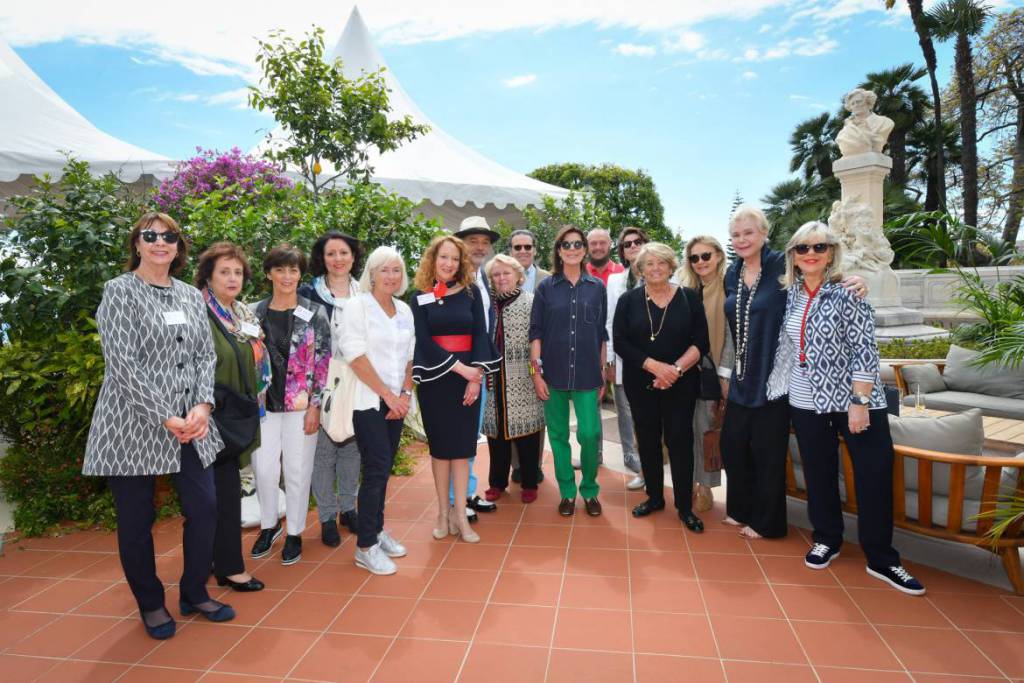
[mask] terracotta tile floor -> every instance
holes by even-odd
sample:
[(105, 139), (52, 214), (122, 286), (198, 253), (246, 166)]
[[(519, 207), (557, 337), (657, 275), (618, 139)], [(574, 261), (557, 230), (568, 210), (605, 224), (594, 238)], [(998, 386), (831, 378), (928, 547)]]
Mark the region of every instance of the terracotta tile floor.
[[(640, 682), (709, 681), (947, 681), (1024, 680), (1024, 601), (997, 589), (925, 567), (910, 567), (930, 588), (926, 598), (906, 597), (865, 576), (860, 548), (848, 545), (830, 570), (814, 572), (802, 566), (808, 532), (794, 528), (785, 540), (748, 542), (720, 523), (721, 507), (705, 515), (706, 534), (688, 534), (669, 510), (638, 521), (628, 514), (643, 494), (625, 491), (623, 475), (601, 469), (603, 517), (556, 515), (557, 493), (549, 458), (538, 502), (528, 507), (518, 502), (518, 487), (477, 524), (481, 545), (431, 539), (433, 486), (424, 462), (413, 477), (391, 479), (387, 525), (410, 549), (394, 577), (373, 577), (352, 565), (353, 539), (347, 533), (340, 549), (324, 548), (312, 514), (301, 564), (283, 568), (276, 556), (252, 563), (251, 570), (269, 586), (262, 594), (234, 594), (212, 587), (213, 594), (234, 604), (240, 618), (227, 625), (179, 618), (178, 636), (161, 644), (148, 638), (138, 624), (133, 601), (120, 573), (114, 536), (96, 531), (9, 543), (0, 562), (0, 681), (262, 681), (269, 680), (530, 683), (534, 681)], [(161, 523), (155, 532), (162, 578), (172, 581), (181, 563), (180, 520)], [(476, 472), (486, 480), (486, 453), (476, 463)], [(176, 605), (176, 586), (168, 584), (168, 606)]]

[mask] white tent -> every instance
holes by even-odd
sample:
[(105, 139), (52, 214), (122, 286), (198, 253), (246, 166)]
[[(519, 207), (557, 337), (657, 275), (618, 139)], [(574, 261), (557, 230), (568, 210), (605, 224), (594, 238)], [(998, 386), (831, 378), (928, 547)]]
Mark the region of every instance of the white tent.
[[(87, 163), (95, 174), (113, 172), (126, 182), (135, 182), (145, 175), (161, 178), (174, 173), (174, 164), (170, 159), (120, 140), (99, 130), (74, 109), (41, 80), (5, 42), (0, 41), (0, 134), (0, 183), (25, 186), (30, 176), (48, 174), (58, 178), (66, 161), (64, 151)], [(0, 193), (8, 195), (17, 189), (8, 184)]]
[[(457, 226), (461, 219), (470, 215), (485, 215), (493, 224), (499, 217), (514, 225), (522, 225), (521, 210), (528, 206), (541, 206), (544, 194), (561, 200), (568, 195), (567, 190), (534, 179), (504, 167), (478, 153), (446, 133), (426, 116), (404, 90), (391, 70), (387, 69), (383, 74), (394, 118), (410, 115), (415, 123), (430, 125), (430, 131), (394, 151), (371, 156), (370, 164), (374, 169), (373, 180), (400, 195), (420, 204), (420, 209), (428, 216), (441, 215), (447, 227)], [(342, 60), (344, 73), (349, 78), (357, 78), (362, 71), (372, 72), (386, 66), (374, 44), (358, 9), (354, 8), (332, 55)], [(287, 134), (279, 130), (272, 135), (275, 139)]]

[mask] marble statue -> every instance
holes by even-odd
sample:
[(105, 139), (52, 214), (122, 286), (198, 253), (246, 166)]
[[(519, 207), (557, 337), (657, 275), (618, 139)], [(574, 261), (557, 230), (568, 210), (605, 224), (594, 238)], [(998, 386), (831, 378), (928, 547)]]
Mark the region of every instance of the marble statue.
[(828, 223), (842, 241), (844, 249), (843, 268), (844, 272), (861, 271), (877, 272), (886, 268), (893, 262), (894, 254), (880, 227), (875, 226), (874, 210), (867, 204), (854, 198), (833, 203)]
[(892, 119), (873, 113), (873, 108), (878, 98), (874, 92), (858, 88), (848, 93), (844, 99), (844, 107), (853, 115), (847, 118), (835, 141), (844, 157), (873, 152), (880, 154), (894, 126)]

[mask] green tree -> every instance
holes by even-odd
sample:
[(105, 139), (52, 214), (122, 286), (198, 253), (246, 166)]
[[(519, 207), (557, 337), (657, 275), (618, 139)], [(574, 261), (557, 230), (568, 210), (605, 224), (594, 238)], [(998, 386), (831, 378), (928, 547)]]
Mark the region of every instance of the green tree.
[(888, 141), (888, 146), (893, 165), (889, 178), (890, 182), (903, 187), (907, 183), (906, 139), (910, 129), (926, 120), (930, 106), (927, 93), (914, 82), (926, 75), (928, 70), (906, 63), (890, 69), (869, 73), (859, 87), (873, 91), (878, 97), (875, 112), (893, 119), (894, 127)]
[[(286, 139), (273, 139), (268, 135), (267, 158), (295, 166), (309, 182), (317, 200), (323, 187), (340, 178), (349, 182), (366, 182), (373, 170), (369, 163), (373, 150), (386, 153), (428, 131), (428, 126), (413, 123), (411, 116), (389, 121), (391, 109), (382, 70), (350, 80), (342, 72), (340, 59), (330, 63), (324, 60), (323, 30), (317, 26), (298, 43), (280, 31), (271, 32), (269, 41), (260, 40), (256, 61), (262, 72), (259, 86), (250, 87), (249, 104), (259, 111), (269, 110), (283, 129)], [(325, 174), (324, 163), (331, 164)]]
[(839, 129), (839, 121), (826, 112), (801, 122), (796, 127), (790, 137), (789, 142), (792, 153), (790, 164), (790, 171), (795, 172), (802, 169), (805, 180), (810, 181), (816, 176), (820, 181), (832, 177), (832, 163), (838, 156), (838, 149), (834, 139)]
[(978, 225), (978, 162), (977, 139), (977, 99), (974, 75), (971, 42), (973, 37), (980, 35), (990, 14), (990, 7), (974, 0), (945, 0), (930, 10), (928, 15), (933, 33), (941, 42), (955, 37), (955, 65), (959, 98), (961, 141), (963, 151), (961, 165), (963, 171), (962, 186), (964, 222), (972, 226)]
[[(525, 227), (533, 232), (535, 239), (535, 260), (542, 268), (550, 269), (552, 265), (554, 238), (564, 225), (571, 224), (585, 231), (594, 228), (603, 228), (611, 231), (618, 226), (614, 224), (610, 211), (599, 203), (593, 194), (571, 192), (564, 200), (558, 201), (549, 196), (544, 196), (542, 207), (538, 208), (531, 206), (526, 207), (523, 212)], [(512, 229), (504, 223), (501, 227), (503, 239)], [(677, 241), (672, 247), (678, 248)]]
[[(735, 192), (729, 213), (729, 218), (731, 218), (739, 207), (744, 204), (744, 200), (738, 188)], [(725, 246), (726, 255), (727, 259), (730, 264), (738, 257), (731, 243), (731, 239), (727, 238)], [(728, 221), (725, 222), (728, 226)]]
[(783, 249), (791, 236), (805, 222), (816, 220), (826, 220), (831, 209), (832, 201), (839, 198), (839, 183), (834, 177), (822, 182), (817, 182), (796, 178), (784, 181), (772, 187), (761, 200), (765, 207), (765, 214), (771, 225), (769, 241), (773, 248)]
[(923, 180), (925, 187), (924, 210), (929, 211), (936, 211), (940, 205), (939, 197), (945, 186), (945, 179), (940, 174), (940, 153), (946, 169), (959, 167), (961, 156), (960, 136), (958, 127), (954, 121), (943, 121), (941, 138), (943, 142), (942, 148), (936, 148), (935, 119), (931, 118), (922, 122), (910, 130), (907, 137), (907, 156), (908, 172), (912, 177), (917, 176)]

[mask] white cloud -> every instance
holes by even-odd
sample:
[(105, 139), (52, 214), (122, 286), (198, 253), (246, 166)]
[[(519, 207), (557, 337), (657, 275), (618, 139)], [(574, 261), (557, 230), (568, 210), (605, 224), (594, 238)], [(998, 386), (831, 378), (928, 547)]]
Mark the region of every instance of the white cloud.
[(684, 30), (679, 32), (673, 37), (665, 41), (664, 45), (666, 52), (696, 52), (702, 49), (706, 43), (705, 37), (701, 34), (691, 30)]
[(755, 72), (750, 70), (746, 70), (741, 74), (741, 78), (745, 80), (753, 80), (758, 78), (758, 74)]
[(756, 47), (746, 48), (741, 57), (737, 57), (735, 61), (759, 62), (785, 58), (793, 55), (805, 57), (811, 57), (823, 55), (834, 51), (840, 45), (837, 41), (823, 34), (817, 34), (812, 37), (801, 37), (781, 40), (777, 44), (760, 48)]
[(615, 47), (614, 52), (621, 55), (626, 56), (651, 57), (656, 54), (656, 47), (649, 45), (642, 45), (630, 43), (620, 43)]
[(238, 88), (214, 94), (206, 97), (204, 100), (207, 105), (215, 106), (228, 105), (236, 109), (248, 109), (248, 99), (250, 92), (248, 88)]
[(194, 93), (187, 93), (183, 94), (177, 95), (172, 98), (176, 101), (188, 103), (190, 102), (194, 102), (199, 100), (199, 95)]
[(505, 79), (501, 82), (508, 88), (517, 88), (529, 85), (533, 83), (537, 80), (537, 76), (534, 74), (528, 74), (526, 75), (521, 75)]
[(788, 99), (795, 101), (801, 101), (810, 100), (811, 98), (807, 96), (803, 95), (795, 94), (790, 94)]

